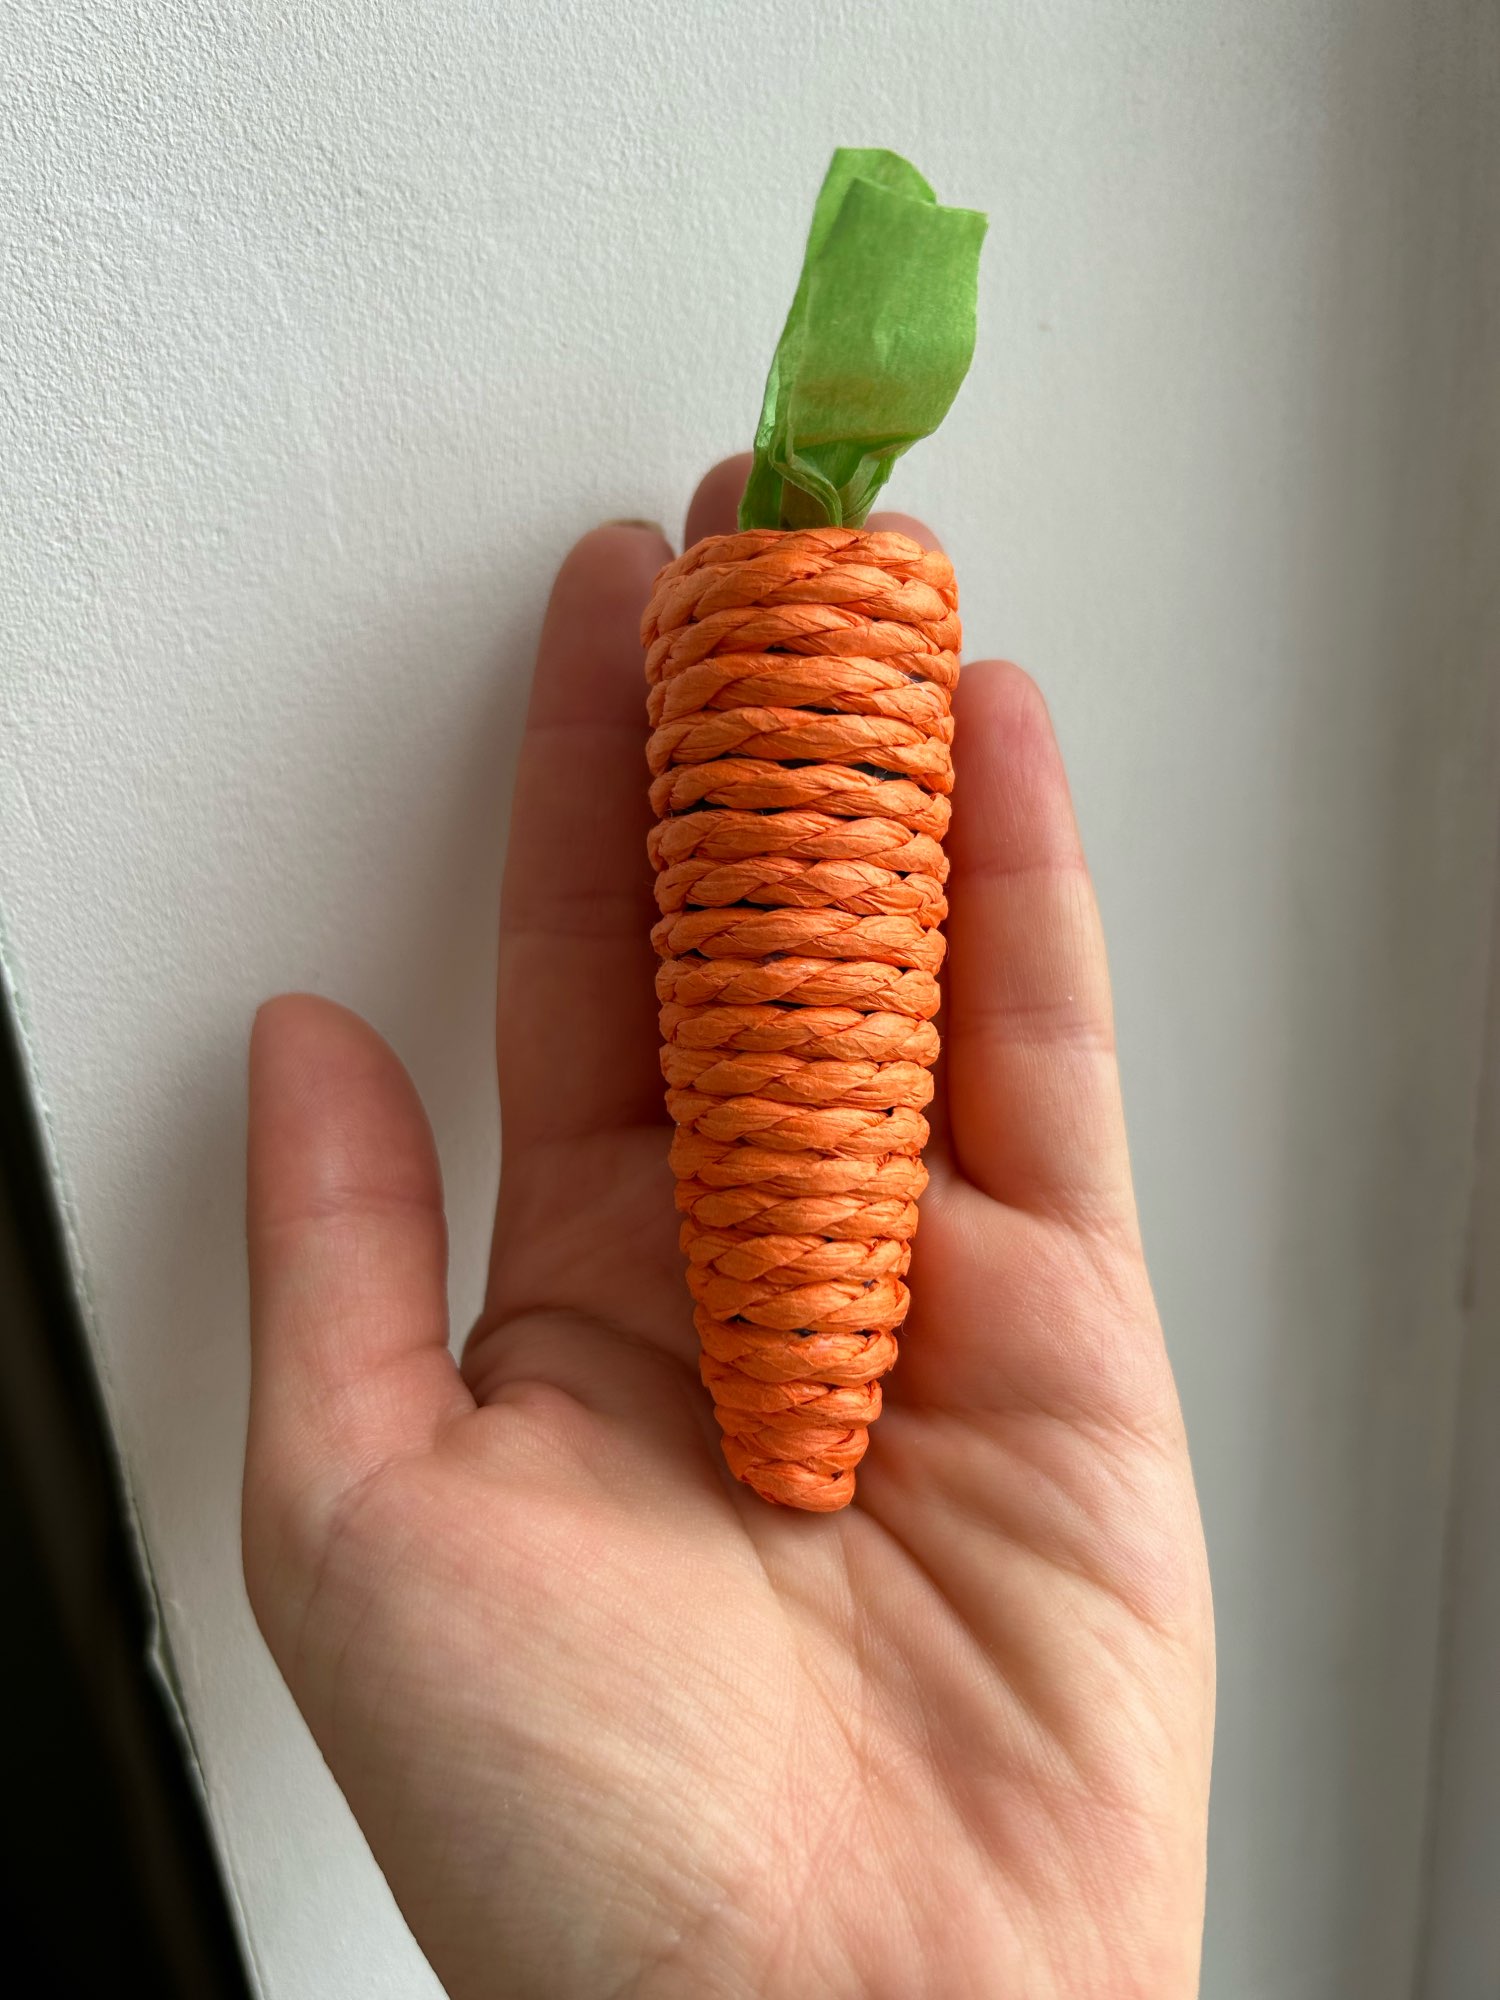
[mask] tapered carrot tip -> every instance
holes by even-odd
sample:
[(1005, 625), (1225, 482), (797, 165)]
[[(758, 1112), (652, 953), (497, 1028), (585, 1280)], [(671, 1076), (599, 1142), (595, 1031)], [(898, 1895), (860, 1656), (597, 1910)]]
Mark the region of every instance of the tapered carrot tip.
[(661, 916), (655, 930), (667, 1105), (677, 1127), (671, 1155), (703, 1366), (732, 1472), (769, 1502), (822, 1513), (848, 1505), (910, 1300), (905, 1282), (916, 1223), (937, 1033), (952, 735), (960, 633), (952, 568), (946, 558), (896, 534), (838, 528), (751, 531), (704, 539), (659, 573), (644, 620), (654, 827), (649, 840)]

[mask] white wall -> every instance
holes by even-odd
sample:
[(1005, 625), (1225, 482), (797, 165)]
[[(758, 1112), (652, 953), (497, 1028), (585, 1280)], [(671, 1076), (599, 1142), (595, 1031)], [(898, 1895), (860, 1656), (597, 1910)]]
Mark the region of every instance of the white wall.
[(406, 2000), (431, 1990), (379, 1879), (261, 1650), (241, 1598), (234, 1524), (246, 1372), (240, 1232), (243, 1038), (256, 999), (307, 984), (367, 1010), (410, 1062), (435, 1117), (454, 1208), (456, 1317), (473, 1310), (496, 1163), (487, 1043), (492, 917), (514, 737), (548, 566), (598, 516), (679, 513), (706, 460), (747, 442), (812, 193), (833, 143), (887, 143), (911, 154), (946, 197), (991, 211), (977, 365), (948, 430), (900, 473), (891, 498), (940, 524), (960, 566), (971, 646), (1023, 658), (1053, 699), (1110, 923), (1143, 1209), (1202, 1484), (1221, 1615), (1222, 1705), (1206, 1984), (1208, 2000), (1393, 2000), (1410, 1992), (1417, 1938), (1461, 1261), (1493, 839), (1500, 316), (1495, 309), (1499, 18), (1487, 0), (550, 0), (307, 0), (9, 0), (6, 16), (0, 395), (6, 398), (0, 632), (3, 947), (55, 1146), (99, 1360), (229, 1874), (268, 2000)]

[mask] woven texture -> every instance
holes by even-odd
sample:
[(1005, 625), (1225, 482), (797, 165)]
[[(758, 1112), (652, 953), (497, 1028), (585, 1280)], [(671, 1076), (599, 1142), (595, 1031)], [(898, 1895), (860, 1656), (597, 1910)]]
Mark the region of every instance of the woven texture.
[(660, 572), (644, 619), (653, 804), (663, 1071), (676, 1132), (671, 1155), (702, 1360), (732, 1472), (768, 1501), (825, 1513), (848, 1504), (910, 1299), (905, 1282), (916, 1223), (937, 1033), (953, 722), (960, 631), (951, 563), (900, 534), (822, 528), (753, 531), (704, 539)]

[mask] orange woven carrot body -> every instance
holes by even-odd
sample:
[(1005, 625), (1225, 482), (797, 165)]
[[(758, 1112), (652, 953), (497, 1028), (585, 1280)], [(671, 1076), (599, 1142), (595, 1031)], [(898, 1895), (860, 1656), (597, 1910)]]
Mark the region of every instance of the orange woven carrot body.
[(848, 1505), (910, 1298), (906, 1287), (936, 1054), (952, 732), (960, 630), (949, 560), (898, 534), (828, 527), (797, 531), (755, 530), (704, 539), (659, 573), (645, 621), (658, 923), (655, 930), (667, 1105), (677, 1125), (671, 1157), (703, 1364), (732, 1472), (769, 1501), (820, 1512)]

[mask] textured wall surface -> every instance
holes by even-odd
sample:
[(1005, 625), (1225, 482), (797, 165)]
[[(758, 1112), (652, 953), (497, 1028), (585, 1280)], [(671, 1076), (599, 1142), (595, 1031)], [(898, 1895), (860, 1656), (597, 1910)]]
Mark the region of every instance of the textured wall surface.
[(977, 365), (948, 429), (898, 473), (890, 498), (933, 519), (958, 561), (971, 646), (1024, 659), (1054, 702), (1110, 926), (1145, 1224), (1199, 1467), (1221, 1615), (1222, 1706), (1206, 1985), (1209, 2000), (1394, 2000), (1409, 1993), (1419, 1925), (1439, 1584), (1493, 831), (1497, 509), (1496, 12), (1485, 0), (821, 0), (559, 0), (524, 8), (488, 0), (10, 0), (5, 8), (0, 635), (3, 943), (74, 1229), (93, 1335), (226, 1865), (267, 2000), (406, 2000), (435, 1990), (253, 1631), (239, 1583), (235, 1517), (246, 1376), (241, 1224), (242, 1045), (258, 997), (304, 984), (367, 1011), (411, 1064), (435, 1120), (453, 1204), (455, 1319), (473, 1312), (497, 1161), (488, 1044), (493, 917), (515, 731), (550, 565), (599, 516), (680, 514), (706, 460), (747, 442), (814, 188), (833, 143), (890, 144), (914, 156), (944, 197), (990, 210)]

